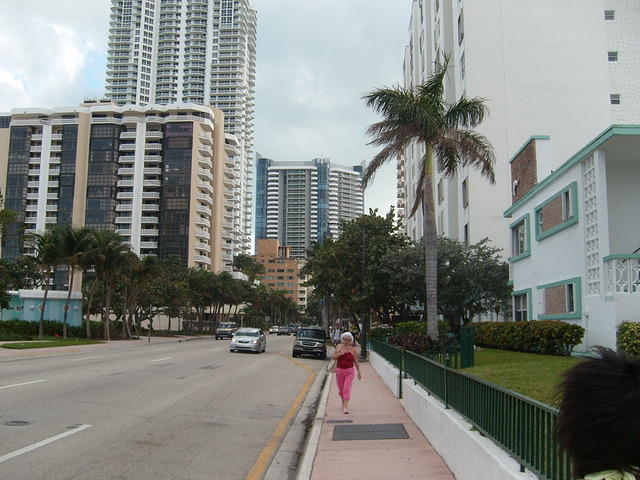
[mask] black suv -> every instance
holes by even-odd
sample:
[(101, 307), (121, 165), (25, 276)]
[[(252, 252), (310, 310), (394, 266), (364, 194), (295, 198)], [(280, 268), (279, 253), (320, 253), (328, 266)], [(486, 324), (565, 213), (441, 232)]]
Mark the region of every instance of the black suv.
[(221, 322), (215, 332), (215, 339), (217, 340), (223, 338), (227, 338), (231, 339), (237, 329), (237, 325), (236, 322)]
[(293, 347), (292, 356), (297, 357), (301, 355), (311, 355), (316, 356), (322, 359), (326, 359), (326, 343), (327, 339), (324, 331), (321, 327), (317, 327), (300, 327), (297, 331)]

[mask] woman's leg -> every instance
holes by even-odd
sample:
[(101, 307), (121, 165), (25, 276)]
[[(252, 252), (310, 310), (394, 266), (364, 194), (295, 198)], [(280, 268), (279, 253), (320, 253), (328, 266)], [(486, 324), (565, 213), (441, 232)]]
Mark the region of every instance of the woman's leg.
[(343, 395), (344, 389), (344, 384), (346, 376), (346, 369), (336, 368), (335, 373), (337, 386), (338, 388), (338, 393), (340, 397), (342, 400), (342, 406), (344, 409), (344, 399)]
[(345, 369), (345, 376), (342, 389), (343, 407), (345, 413), (348, 413), (348, 406), (351, 394), (351, 390), (353, 382), (355, 378), (355, 374), (356, 370), (354, 366), (350, 369)]

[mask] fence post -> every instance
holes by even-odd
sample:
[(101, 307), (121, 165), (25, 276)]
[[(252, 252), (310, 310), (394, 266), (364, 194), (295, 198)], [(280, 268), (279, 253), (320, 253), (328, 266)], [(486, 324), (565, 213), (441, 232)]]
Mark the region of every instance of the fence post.
[(400, 400), (403, 396), (402, 387), (404, 374), (405, 364), (405, 349), (406, 348), (402, 347), (401, 352), (400, 366), (399, 370), (398, 381), (398, 397)]
[(443, 366), (444, 370), (444, 391), (445, 409), (449, 409), (448, 396), (448, 368), (445, 364), (445, 366)]

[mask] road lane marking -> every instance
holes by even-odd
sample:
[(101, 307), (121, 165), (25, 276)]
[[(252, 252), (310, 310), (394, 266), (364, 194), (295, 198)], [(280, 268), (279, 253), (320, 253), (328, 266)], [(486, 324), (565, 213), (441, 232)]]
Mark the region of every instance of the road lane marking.
[(164, 348), (159, 348), (151, 350), (149, 351), (152, 352), (161, 351), (169, 349), (166, 347), (162, 347)]
[(263, 449), (254, 465), (245, 479), (246, 480), (258, 480), (262, 478), (273, 457), (274, 454), (282, 438), (286, 432), (289, 424), (297, 412), (304, 399), (308, 393), (317, 374), (315, 371), (306, 365), (280, 353), (277, 354), (309, 372), (306, 381), (285, 415), (278, 424), (267, 444)]
[(91, 425), (84, 424), (74, 429), (65, 432), (28, 446), (1, 456), (0, 457), (0, 463), (2, 463), (20, 455), (24, 454), (51, 443), (84, 430), (91, 427)]
[(102, 356), (90, 356), (92, 357), (87, 357), (70, 360), (73, 362), (81, 361), (86, 360), (90, 360), (95, 359), (102, 358)]
[(33, 384), (38, 383), (45, 382), (48, 380), (44, 379), (40, 379), (38, 380), (30, 381), (16, 384), (1, 386), (0, 385), (0, 389), (3, 389), (15, 387), (25, 385)]
[(154, 363), (152, 362), (157, 362), (161, 361), (168, 360), (172, 359), (174, 357), (162, 357), (164, 358), (155, 359), (150, 361), (150, 362)]

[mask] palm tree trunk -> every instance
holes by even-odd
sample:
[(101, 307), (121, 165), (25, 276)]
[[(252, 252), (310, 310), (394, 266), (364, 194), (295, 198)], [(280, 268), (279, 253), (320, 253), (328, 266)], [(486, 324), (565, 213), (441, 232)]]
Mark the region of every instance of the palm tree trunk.
[(45, 286), (43, 299), (43, 303), (41, 304), (41, 308), (39, 326), (39, 338), (43, 338), (44, 334), (44, 315), (48, 294), (49, 289), (50, 271), (48, 268), (45, 279)]
[(107, 341), (110, 341), (110, 320), (111, 298), (111, 289), (109, 283), (105, 282), (106, 295), (105, 308), (105, 324), (104, 322), (105, 328), (105, 337)]
[(75, 269), (71, 266), (67, 266), (69, 267), (69, 284), (67, 297), (66, 302), (64, 307), (63, 334), (63, 338), (66, 339), (67, 337), (67, 328), (68, 312), (69, 308), (70, 298), (72, 291), (74, 276), (73, 274)]
[(426, 162), (422, 205), (423, 207), (423, 238), (425, 250), (426, 286), (426, 303), (425, 308), (427, 324), (427, 335), (433, 339), (438, 339), (437, 287), (437, 236), (433, 198), (433, 157), (432, 146), (427, 143), (424, 161)]
[(97, 280), (94, 281), (89, 292), (89, 297), (87, 303), (87, 311), (85, 316), (86, 326), (86, 335), (88, 339), (92, 337), (91, 330), (90, 319), (91, 309), (95, 293), (95, 289), (97, 285)]

